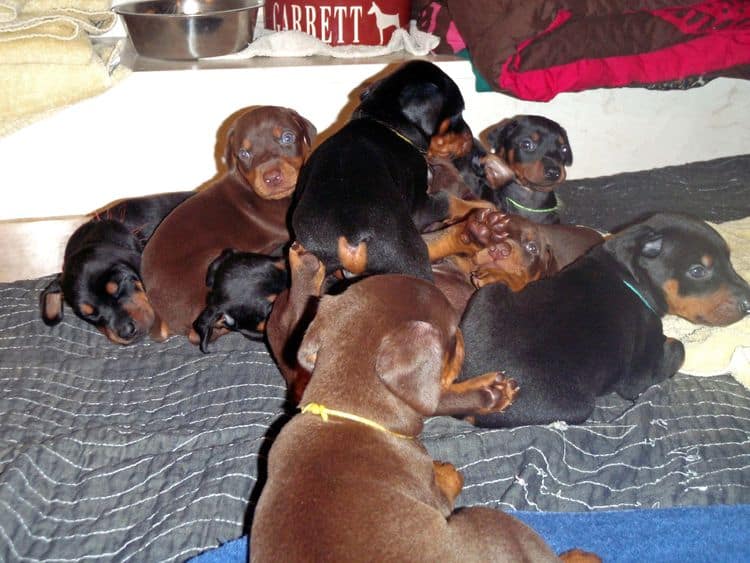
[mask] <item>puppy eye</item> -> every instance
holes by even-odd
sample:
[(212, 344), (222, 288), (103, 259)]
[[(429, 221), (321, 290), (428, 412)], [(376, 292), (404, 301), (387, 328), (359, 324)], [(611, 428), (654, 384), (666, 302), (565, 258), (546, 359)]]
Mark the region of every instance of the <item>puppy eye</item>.
[(289, 130), (285, 130), (282, 134), (279, 141), (283, 145), (288, 145), (293, 143), (296, 141), (296, 137), (295, 133)]
[(567, 154), (569, 151), (569, 147), (566, 145), (562, 145), (560, 148), (560, 150), (563, 154)]
[(243, 148), (238, 151), (238, 158), (243, 161), (249, 162), (252, 158), (252, 153), (248, 150)]
[(532, 140), (527, 138), (528, 139), (523, 139), (520, 144), (521, 149), (527, 152), (533, 152), (537, 147), (536, 143)]
[(525, 250), (530, 254), (534, 255), (538, 255), (539, 253), (539, 248), (536, 242), (532, 241), (527, 241), (524, 245)]
[(687, 274), (690, 278), (698, 280), (698, 279), (702, 279), (706, 277), (710, 274), (710, 270), (701, 264), (697, 264), (692, 266), (688, 269)]

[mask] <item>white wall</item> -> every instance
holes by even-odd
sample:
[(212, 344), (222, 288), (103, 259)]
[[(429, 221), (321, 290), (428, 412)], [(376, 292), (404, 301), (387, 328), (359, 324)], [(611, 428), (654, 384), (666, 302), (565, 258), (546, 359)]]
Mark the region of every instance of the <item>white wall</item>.
[[(212, 177), (217, 169), (214, 154), (218, 127), (233, 111), (250, 105), (271, 104), (293, 107), (323, 130), (332, 124), (359, 85), (385, 67), (385, 63), (355, 63), (317, 64), (311, 61), (290, 66), (270, 60), (241, 63), (237, 68), (135, 72), (108, 92), (65, 109), (0, 140), (0, 176), (5, 195), (0, 211), (0, 219), (75, 215), (91, 211), (115, 199), (158, 192), (193, 189)], [(503, 118), (519, 113), (540, 113), (560, 122), (568, 131), (575, 159), (568, 175), (571, 179), (631, 171), (750, 152), (750, 120), (746, 119), (750, 101), (750, 81), (718, 79), (701, 88), (684, 91), (659, 92), (640, 89), (597, 90), (559, 96), (548, 103), (527, 103), (496, 93), (476, 93), (471, 69), (466, 61), (445, 61), (438, 64), (458, 82), (466, 99), (466, 120), (476, 132)]]

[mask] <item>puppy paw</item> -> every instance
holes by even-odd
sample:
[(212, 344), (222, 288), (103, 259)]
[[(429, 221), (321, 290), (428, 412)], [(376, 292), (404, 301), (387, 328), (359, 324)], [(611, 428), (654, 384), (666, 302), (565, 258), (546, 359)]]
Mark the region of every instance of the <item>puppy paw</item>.
[(310, 284), (314, 287), (321, 288), (325, 277), (325, 269), (323, 263), (313, 254), (305, 249), (299, 242), (295, 241), (290, 247), (289, 252), (289, 263), (293, 281), (292, 282), (293, 286), (297, 280), (306, 284)]
[(438, 487), (452, 506), (463, 488), (464, 480), (463, 476), (456, 469), (452, 464), (447, 462), (433, 461), (433, 466), (435, 481)]
[(577, 548), (575, 548), (560, 554), (559, 558), (564, 562), (569, 563), (601, 563), (602, 559), (597, 555), (593, 553), (584, 551)]
[(466, 222), (466, 226), (462, 234), (462, 241), (465, 243), (472, 243), (481, 247), (485, 247), (499, 243), (508, 237), (508, 234), (506, 226), (509, 221), (509, 216), (499, 211), (488, 209), (480, 209), (471, 213)]
[(494, 375), (494, 381), (485, 389), (489, 397), (487, 406), (479, 410), (479, 414), (484, 414), (501, 412), (508, 408), (513, 402), (519, 391), (518, 383), (513, 379), (508, 377), (502, 372), (497, 371)]

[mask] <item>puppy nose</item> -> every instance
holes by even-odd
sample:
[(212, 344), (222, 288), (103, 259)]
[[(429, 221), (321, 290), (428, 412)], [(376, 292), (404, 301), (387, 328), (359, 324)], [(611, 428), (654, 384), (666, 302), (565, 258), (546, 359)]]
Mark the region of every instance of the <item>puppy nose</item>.
[(263, 174), (263, 179), (266, 184), (271, 185), (277, 185), (281, 183), (283, 177), (279, 169), (275, 169), (268, 171)]
[(550, 168), (546, 168), (544, 173), (546, 178), (550, 180), (556, 180), (560, 178), (561, 172), (560, 174), (560, 169), (556, 167), (552, 167)]
[(129, 321), (120, 327), (119, 334), (120, 337), (126, 339), (132, 338), (136, 334), (136, 329), (135, 324), (131, 321)]
[(750, 297), (745, 297), (740, 303), (740, 308), (743, 314), (745, 315), (750, 314)]

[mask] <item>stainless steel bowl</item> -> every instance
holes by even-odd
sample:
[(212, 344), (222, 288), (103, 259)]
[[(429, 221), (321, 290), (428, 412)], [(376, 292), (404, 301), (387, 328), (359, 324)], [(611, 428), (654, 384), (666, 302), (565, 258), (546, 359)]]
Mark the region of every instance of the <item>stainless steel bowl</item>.
[(146, 0), (117, 5), (112, 9), (121, 16), (134, 46), (139, 55), (156, 58), (181, 60), (224, 55), (241, 50), (252, 41), (258, 10), (264, 4), (264, 0)]

